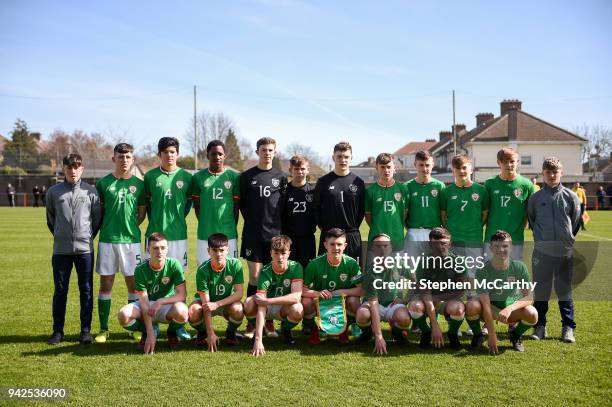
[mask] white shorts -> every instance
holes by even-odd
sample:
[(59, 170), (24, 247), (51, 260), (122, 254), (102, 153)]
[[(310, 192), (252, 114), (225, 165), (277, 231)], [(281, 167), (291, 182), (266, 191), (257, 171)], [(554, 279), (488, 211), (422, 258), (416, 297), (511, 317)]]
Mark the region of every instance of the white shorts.
[(98, 250), (96, 266), (96, 272), (102, 276), (109, 276), (120, 272), (125, 276), (133, 276), (136, 266), (142, 261), (141, 254), (141, 243), (106, 243), (100, 242), (98, 246)]
[[(202, 264), (210, 258), (208, 251), (208, 240), (199, 240), (198, 238), (197, 245), (197, 266)], [(228, 252), (228, 256), (231, 257), (238, 258), (238, 243), (237, 239), (229, 239), (228, 244), (229, 248)]]
[(277, 304), (275, 305), (267, 305), (266, 308), (266, 320), (271, 319), (279, 320), (280, 321), (282, 320), (281, 313), (281, 308), (285, 305)]
[[(524, 257), (524, 246), (522, 242), (518, 243), (513, 243), (512, 245), (512, 249), (511, 258), (515, 260), (519, 260), (523, 261), (524, 260), (523, 255)], [(484, 253), (488, 261), (492, 258), (491, 243), (486, 241), (485, 246)]]
[(430, 252), (429, 243), (429, 237), (430, 229), (418, 228), (409, 228), (406, 236), (404, 249), (408, 256), (417, 257), (422, 255), (422, 254), (426, 255)]
[[(167, 257), (176, 259), (180, 262), (183, 268), (183, 271), (187, 271), (188, 259), (188, 245), (187, 240), (177, 240), (173, 241), (168, 241), (168, 252)], [(145, 255), (145, 259), (151, 259), (147, 249), (147, 251)]]
[(388, 322), (391, 320), (396, 310), (401, 308), (405, 308), (407, 306), (404, 304), (399, 303), (397, 304), (391, 304), (388, 306), (383, 306), (379, 302), (378, 307), (380, 318), (381, 321)]
[[(174, 304), (162, 304), (159, 309), (153, 318), (153, 322), (168, 324), (170, 321), (167, 320), (166, 316)], [(130, 304), (127, 304), (137, 308), (142, 312), (140, 305), (140, 300)], [(150, 301), (149, 304), (151, 306), (156, 302), (154, 301)]]

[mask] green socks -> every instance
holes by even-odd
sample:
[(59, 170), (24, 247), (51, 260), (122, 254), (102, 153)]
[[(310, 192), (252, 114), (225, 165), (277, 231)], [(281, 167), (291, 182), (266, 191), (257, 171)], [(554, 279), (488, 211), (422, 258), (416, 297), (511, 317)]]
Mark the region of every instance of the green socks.
[(482, 333), (481, 322), (480, 317), (478, 316), (474, 319), (467, 318), (467, 321), (468, 325), (471, 329), (474, 335), (478, 335)]
[(111, 305), (111, 298), (110, 294), (104, 294), (100, 293), (98, 297), (98, 310), (100, 325), (101, 330), (109, 331), (108, 325), (110, 313)]

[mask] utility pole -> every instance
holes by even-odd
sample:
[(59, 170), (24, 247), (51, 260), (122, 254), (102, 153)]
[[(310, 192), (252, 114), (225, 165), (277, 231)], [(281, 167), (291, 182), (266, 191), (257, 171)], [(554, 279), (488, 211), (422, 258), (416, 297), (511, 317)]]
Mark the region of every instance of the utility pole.
[(453, 123), (452, 127), (453, 133), (453, 147), (454, 155), (457, 155), (457, 139), (455, 117), (455, 90), (452, 90), (452, 96), (453, 116)]
[(197, 119), (196, 121), (197, 113), (197, 106), (196, 85), (194, 85), (193, 90), (193, 96), (194, 98), (193, 102), (194, 108), (194, 119), (193, 117), (194, 123), (194, 143), (195, 147), (194, 160), (194, 170), (197, 171), (198, 167), (198, 148), (197, 127)]

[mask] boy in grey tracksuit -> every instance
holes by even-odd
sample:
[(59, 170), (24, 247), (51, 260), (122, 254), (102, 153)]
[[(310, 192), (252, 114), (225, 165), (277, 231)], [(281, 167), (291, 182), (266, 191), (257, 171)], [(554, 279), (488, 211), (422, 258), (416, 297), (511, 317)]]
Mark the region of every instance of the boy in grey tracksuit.
[(544, 185), (542, 189), (531, 196), (528, 202), (527, 211), (529, 222), (533, 230), (535, 245), (532, 259), (533, 273), (533, 279), (537, 284), (535, 288), (535, 300), (534, 305), (538, 312), (538, 321), (534, 329), (533, 339), (544, 339), (546, 335), (546, 314), (548, 310), (548, 302), (552, 289), (553, 281), (562, 320), (562, 338), (564, 342), (572, 343), (576, 341), (573, 332), (576, 326), (574, 319), (574, 312), (572, 296), (573, 246), (580, 221), (580, 203), (576, 194), (561, 184), (562, 170), (562, 164), (555, 156), (544, 159), (543, 167)]
[(63, 166), (65, 181), (50, 188), (47, 193), (46, 206), (47, 224), (54, 238), (54, 243), (52, 260), (54, 283), (54, 290), (52, 310), (53, 314), (53, 333), (47, 342), (53, 346), (63, 340), (66, 305), (71, 271), (74, 263), (77, 273), (80, 296), (80, 313), (81, 329), (80, 342), (85, 344), (92, 343), (92, 338), (90, 333), (93, 305), (93, 240), (101, 225), (102, 213), (99, 197), (96, 188), (80, 180), (83, 170), (81, 155), (77, 154), (70, 154), (63, 158)]

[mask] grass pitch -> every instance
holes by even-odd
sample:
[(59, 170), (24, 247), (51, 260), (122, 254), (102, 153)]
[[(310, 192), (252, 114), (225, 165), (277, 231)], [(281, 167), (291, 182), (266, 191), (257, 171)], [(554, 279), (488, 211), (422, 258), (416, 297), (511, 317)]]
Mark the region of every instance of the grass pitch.
[[(75, 272), (72, 276), (67, 313), (65, 342), (55, 347), (48, 346), (45, 341), (51, 332), (51, 306), (53, 283), (50, 260), (53, 239), (46, 227), (43, 208), (0, 208), (0, 266), (2, 294), (0, 300), (0, 387), (66, 387), (70, 392), (65, 404), (80, 405), (324, 405), (455, 405), (609, 405), (611, 394), (612, 301), (576, 301), (577, 344), (569, 345), (559, 342), (560, 326), (557, 306), (552, 302), (549, 314), (549, 340), (524, 342), (527, 350), (523, 355), (512, 351), (504, 327), (500, 327), (501, 354), (495, 357), (463, 351), (421, 351), (416, 344), (416, 338), (410, 338), (410, 345), (400, 348), (389, 342), (389, 355), (382, 357), (372, 355), (373, 344), (342, 347), (334, 340), (328, 340), (315, 348), (296, 332), (297, 346), (288, 350), (279, 340), (265, 339), (266, 357), (255, 359), (249, 355), (250, 345), (246, 340), (236, 348), (222, 347), (215, 355), (183, 343), (177, 351), (169, 351), (162, 333), (155, 355), (141, 355), (112, 316), (110, 321), (111, 339), (104, 345), (79, 346), (78, 295)], [(606, 294), (604, 298), (610, 299), (611, 250), (600, 249), (592, 274), (588, 276), (584, 289)], [(597, 240), (612, 248), (612, 212), (592, 212), (587, 232), (580, 236), (580, 240)], [(195, 216), (189, 215), (190, 269), (187, 275), (189, 297), (193, 294), (195, 283)], [(118, 275), (113, 294), (112, 315), (126, 302), (125, 285)], [(94, 300), (93, 334), (98, 330), (97, 308)], [(221, 336), (226, 326), (218, 317), (214, 323)], [(0, 404), (20, 404), (0, 399)], [(96, 297), (98, 281), (94, 275)]]

